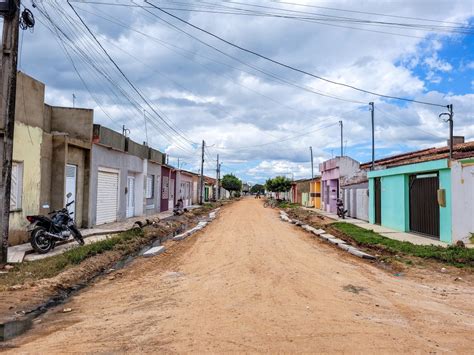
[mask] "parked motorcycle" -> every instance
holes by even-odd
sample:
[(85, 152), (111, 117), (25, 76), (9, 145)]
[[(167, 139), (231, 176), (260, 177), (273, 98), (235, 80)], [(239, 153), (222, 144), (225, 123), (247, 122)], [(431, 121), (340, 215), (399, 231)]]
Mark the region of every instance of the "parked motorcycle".
[[(71, 234), (80, 245), (84, 245), (84, 240), (72, 217), (73, 212), (69, 212), (68, 207), (74, 203), (74, 200), (70, 202), (67, 202), (65, 207), (60, 210), (56, 210), (49, 213), (50, 217), (39, 215), (31, 215), (26, 217), (30, 224), (28, 227), (28, 231), (30, 235), (30, 241), (31, 245), (36, 252), (40, 254), (43, 254), (48, 252), (55, 247), (56, 243), (66, 241), (70, 238)], [(73, 195), (69, 192), (67, 195), (67, 201)]]
[(337, 214), (339, 218), (345, 219), (345, 215), (346, 215), (348, 211), (344, 209), (344, 205), (342, 199), (337, 199), (337, 204), (336, 202), (337, 208)]

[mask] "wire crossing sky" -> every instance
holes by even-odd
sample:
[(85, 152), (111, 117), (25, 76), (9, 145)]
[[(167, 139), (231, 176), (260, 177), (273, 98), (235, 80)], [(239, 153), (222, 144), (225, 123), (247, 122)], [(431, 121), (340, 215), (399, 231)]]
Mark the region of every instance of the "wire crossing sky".
[(46, 83), (48, 103), (70, 106), (74, 94), (78, 106), (95, 108), (95, 121), (117, 130), (125, 125), (136, 142), (148, 140), (150, 145), (169, 153), (171, 162), (182, 161), (187, 169), (195, 171), (199, 168), (200, 142), (206, 140), (206, 173), (214, 176), (216, 153), (227, 168), (246, 180), (257, 182), (278, 174), (293, 174), (296, 178), (310, 175), (309, 146), (313, 147), (315, 164), (340, 152), (338, 121), (344, 122), (344, 151), (359, 161), (370, 160), (370, 114), (367, 103), (375, 101), (376, 156), (380, 157), (405, 151), (445, 144), (449, 127), (437, 116), (446, 110), (446, 104), (454, 104), (456, 134), (474, 140), (473, 102), (474, 74), (474, 43), (473, 8), (469, 1), (456, 1), (454, 6), (441, 2), (435, 8), (423, 2), (402, 1), (393, 5), (372, 1), (351, 4), (306, 2), (302, 4), (292, 1), (176, 1), (159, 0), (143, 1), (70, 1), (68, 7), (60, 0), (37, 1), (32, 10), (39, 22), (34, 33), (24, 32), (20, 56), (21, 70)]

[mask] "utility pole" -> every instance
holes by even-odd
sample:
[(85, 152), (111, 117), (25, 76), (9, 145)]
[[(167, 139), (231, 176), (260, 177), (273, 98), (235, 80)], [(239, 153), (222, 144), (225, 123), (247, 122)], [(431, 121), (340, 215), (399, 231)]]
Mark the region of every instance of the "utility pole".
[(9, 13), (1, 13), (4, 15), (2, 45), (2, 50), (0, 98), (1, 111), (0, 126), (0, 169), (1, 173), (0, 182), (0, 194), (1, 198), (0, 209), (0, 264), (7, 263), (10, 204), (12, 159), (15, 113), (17, 73), (18, 49), (19, 23), (19, 16), (20, 0), (14, 1), (9, 2), (13, 5)]
[(204, 162), (205, 146), (205, 142), (203, 139), (202, 144), (202, 151), (201, 168), (201, 172), (200, 191), (199, 204), (202, 205), (203, 203), (204, 198), (203, 197), (204, 190)]
[(146, 140), (146, 144), (148, 147), (148, 138), (147, 125), (146, 110), (143, 110), (143, 114), (145, 127)]
[(216, 192), (217, 196), (217, 200), (220, 200), (220, 167), (219, 158), (219, 154), (217, 154), (217, 158), (216, 175), (216, 182), (217, 190)]
[(339, 121), (339, 123), (341, 131), (340, 135), (341, 137), (341, 156), (342, 158), (344, 154), (343, 143), (343, 121), (341, 121), (343, 120)]
[(374, 170), (375, 160), (375, 142), (374, 123), (374, 102), (370, 102), (369, 104), (371, 108), (371, 120), (372, 138), (372, 157), (371, 170)]
[(73, 102), (73, 108), (75, 108), (75, 102), (76, 96), (73, 92), (72, 96)]
[(179, 171), (180, 169), (180, 159), (178, 156), (177, 161), (177, 165)]
[(448, 113), (441, 113), (439, 116), (440, 118), (445, 115), (449, 117), (449, 118), (445, 121), (449, 123), (449, 158), (451, 161), (453, 154), (453, 114), (454, 116), (453, 109), (453, 104), (448, 104), (447, 107), (449, 111)]
[(312, 146), (310, 146), (309, 149), (310, 149), (311, 163), (311, 176), (313, 180), (314, 178), (314, 170), (313, 159), (313, 155)]

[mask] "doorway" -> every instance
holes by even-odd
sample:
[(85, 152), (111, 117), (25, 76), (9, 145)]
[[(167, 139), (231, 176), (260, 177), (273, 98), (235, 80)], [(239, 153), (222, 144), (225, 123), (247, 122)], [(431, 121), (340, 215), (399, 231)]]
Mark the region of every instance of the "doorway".
[(71, 193), (72, 197), (70, 198), (69, 202), (74, 201), (68, 208), (69, 212), (70, 212), (73, 219), (76, 220), (76, 204), (77, 178), (77, 165), (66, 164), (66, 180), (65, 201), (65, 205), (68, 201), (67, 196), (68, 193)]
[(135, 194), (135, 177), (131, 176), (127, 176), (127, 199), (126, 212), (126, 216), (127, 218), (132, 217), (134, 216)]
[(437, 199), (437, 191), (439, 187), (439, 178), (437, 173), (428, 173), (426, 174), (411, 175), (409, 180), (410, 186), (409, 206), (410, 210), (410, 230), (422, 234), (439, 239), (440, 233), (440, 218), (439, 207)]
[(380, 225), (381, 225), (381, 181), (380, 177), (376, 177), (374, 180), (375, 188), (374, 200), (375, 206), (375, 224)]

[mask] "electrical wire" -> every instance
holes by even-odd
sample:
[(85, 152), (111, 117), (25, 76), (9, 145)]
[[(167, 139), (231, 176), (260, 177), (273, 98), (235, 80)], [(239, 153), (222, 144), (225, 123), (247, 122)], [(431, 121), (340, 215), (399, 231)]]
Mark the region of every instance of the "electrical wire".
[(378, 93), (351, 85), (335, 81), (292, 66), (270, 58), (252, 50), (243, 47), (227, 40), (211, 32), (193, 24), (153, 4), (147, 0), (143, 0), (147, 3), (154, 7), (158, 10), (177, 20), (214, 38), (233, 47), (245, 52), (266, 60), (270, 62), (291, 70), (332, 84), (349, 88), (361, 92), (384, 98), (397, 100), (438, 107), (445, 107), (448, 105), (444, 105), (428, 102), (412, 99), (383, 94)]

